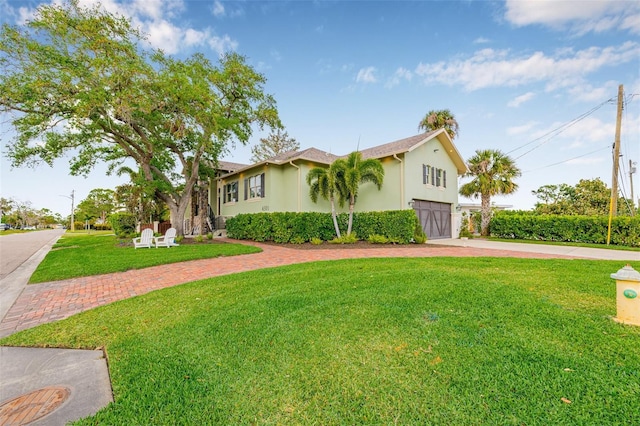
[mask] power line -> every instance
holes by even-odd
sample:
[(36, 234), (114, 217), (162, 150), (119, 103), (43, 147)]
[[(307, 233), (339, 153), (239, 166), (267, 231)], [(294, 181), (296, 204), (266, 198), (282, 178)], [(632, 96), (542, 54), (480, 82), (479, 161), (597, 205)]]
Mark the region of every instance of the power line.
[(516, 160), (533, 151), (534, 150), (550, 141), (552, 138), (558, 135), (593, 113), (608, 103), (612, 102), (615, 98), (610, 98), (570, 121), (565, 123), (554, 129), (546, 133), (541, 136), (530, 141), (506, 153), (507, 155), (519, 150), (540, 140), (549, 137), (545, 140), (526, 152), (515, 158)]
[(588, 153), (558, 162), (551, 164), (535, 169), (524, 171), (522, 172), (523, 174), (533, 172), (566, 163), (570, 161), (590, 155), (607, 149), (611, 149), (609, 145), (606, 146), (598, 149)]

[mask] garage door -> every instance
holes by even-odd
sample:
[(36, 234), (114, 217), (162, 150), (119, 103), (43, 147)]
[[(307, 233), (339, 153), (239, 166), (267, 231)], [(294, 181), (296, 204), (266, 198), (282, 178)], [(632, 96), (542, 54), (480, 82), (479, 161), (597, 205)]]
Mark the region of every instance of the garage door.
[(436, 239), (451, 238), (451, 204), (420, 200), (414, 200), (414, 209), (415, 209), (427, 238), (431, 240)]

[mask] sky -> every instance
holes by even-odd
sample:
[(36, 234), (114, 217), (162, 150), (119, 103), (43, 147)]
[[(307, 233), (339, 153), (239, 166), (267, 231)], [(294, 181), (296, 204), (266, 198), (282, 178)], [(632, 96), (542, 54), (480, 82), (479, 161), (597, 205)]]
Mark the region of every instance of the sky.
[[(208, 0), (101, 0), (102, 8), (127, 16), (148, 35), (147, 44), (181, 60), (199, 52), (216, 62), (223, 52), (234, 51), (246, 56), (248, 63), (266, 77), (265, 91), (275, 97), (284, 128), (304, 149), (314, 147), (339, 155), (417, 135), (419, 122), (431, 109), (450, 109), (461, 127), (454, 142), (465, 161), (479, 149), (497, 149), (513, 158), (522, 172), (515, 195), (494, 197), (494, 203), (520, 209), (532, 209), (538, 200), (531, 192), (546, 184), (576, 184), (579, 180), (599, 178), (611, 187), (618, 87), (624, 85), (619, 190), (630, 198), (632, 176), (635, 199), (640, 198), (640, 173), (630, 174), (629, 160), (640, 163), (640, 1), (523, 1), (230, 1)], [(68, 216), (72, 190), (77, 205), (94, 188), (115, 188), (127, 179), (106, 176), (106, 167), (97, 166), (87, 178), (69, 176), (68, 159), (59, 159), (52, 168), (44, 164), (34, 168), (12, 168), (4, 153), (14, 134), (6, 114), (0, 117), (2, 149), (0, 195)], [(0, 22), (22, 26), (42, 1), (0, 0)], [(255, 131), (248, 145), (232, 147), (223, 160), (249, 164), (250, 148), (267, 134)], [(91, 5), (98, 0), (80, 0), (80, 4)], [(480, 202), (461, 197), (459, 202)]]

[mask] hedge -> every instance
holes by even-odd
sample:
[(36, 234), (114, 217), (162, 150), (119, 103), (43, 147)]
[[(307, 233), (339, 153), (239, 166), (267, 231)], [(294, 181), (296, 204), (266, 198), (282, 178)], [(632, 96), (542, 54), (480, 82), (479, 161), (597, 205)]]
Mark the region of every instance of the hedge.
[[(325, 241), (330, 241), (336, 237), (333, 221), (330, 213), (306, 212), (299, 213), (289, 212), (240, 214), (226, 220), (226, 230), (229, 237), (242, 240), (271, 241), (278, 243), (298, 243), (307, 242), (315, 238)], [(366, 240), (372, 235), (382, 235), (392, 243), (406, 244), (413, 241), (424, 242), (424, 236), (414, 210), (397, 210), (395, 211), (367, 212), (356, 212), (353, 216), (353, 232), (360, 240)], [(348, 214), (344, 213), (337, 215), (338, 223), (342, 233), (346, 232), (348, 221)]]
[(129, 213), (116, 213), (111, 215), (110, 215), (108, 220), (115, 233), (118, 237), (127, 237), (135, 234), (137, 221), (137, 218), (133, 215)]
[[(496, 237), (529, 240), (569, 242), (606, 244), (609, 218), (602, 216), (576, 216), (554, 215), (506, 214), (500, 212), (492, 217), (490, 225), (490, 234)], [(640, 217), (618, 216), (612, 218), (610, 244), (633, 247), (640, 247)]]

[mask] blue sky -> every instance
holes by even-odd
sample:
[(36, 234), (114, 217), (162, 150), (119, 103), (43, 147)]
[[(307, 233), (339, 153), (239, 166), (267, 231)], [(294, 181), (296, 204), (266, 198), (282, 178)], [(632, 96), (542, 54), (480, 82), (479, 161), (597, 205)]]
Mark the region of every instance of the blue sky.
[[(223, 51), (234, 50), (246, 56), (249, 63), (267, 77), (266, 91), (274, 95), (285, 129), (305, 148), (313, 147), (340, 154), (374, 146), (417, 134), (418, 121), (431, 109), (451, 109), (460, 125), (460, 135), (454, 142), (466, 160), (478, 149), (499, 149), (513, 157), (524, 174), (517, 181), (521, 189), (510, 197), (496, 197), (494, 202), (530, 210), (537, 200), (530, 192), (546, 184), (575, 184), (581, 179), (601, 178), (610, 187), (618, 85), (624, 84), (625, 100), (622, 129), (621, 190), (630, 197), (629, 160), (640, 163), (640, 2), (630, 1), (324, 1), (102, 0), (103, 8), (128, 16), (148, 34), (149, 45), (181, 58), (200, 51), (215, 61)], [(68, 176), (67, 160), (59, 160), (54, 168), (12, 169), (3, 154), (1, 196), (31, 202), (34, 208), (47, 208), (67, 215), (71, 201), (63, 196), (75, 190), (76, 202), (83, 200), (92, 188), (113, 188), (125, 179), (105, 177), (105, 168), (97, 167), (88, 179)], [(39, 1), (0, 0), (1, 21), (19, 25), (30, 17)], [(234, 148), (224, 159), (248, 164), (251, 146)], [(2, 149), (13, 134), (5, 116), (1, 121)], [(640, 196), (640, 173), (634, 173), (634, 194)], [(255, 133), (250, 142), (255, 145), (265, 134)], [(93, 4), (94, 0), (81, 0), (81, 4)]]

